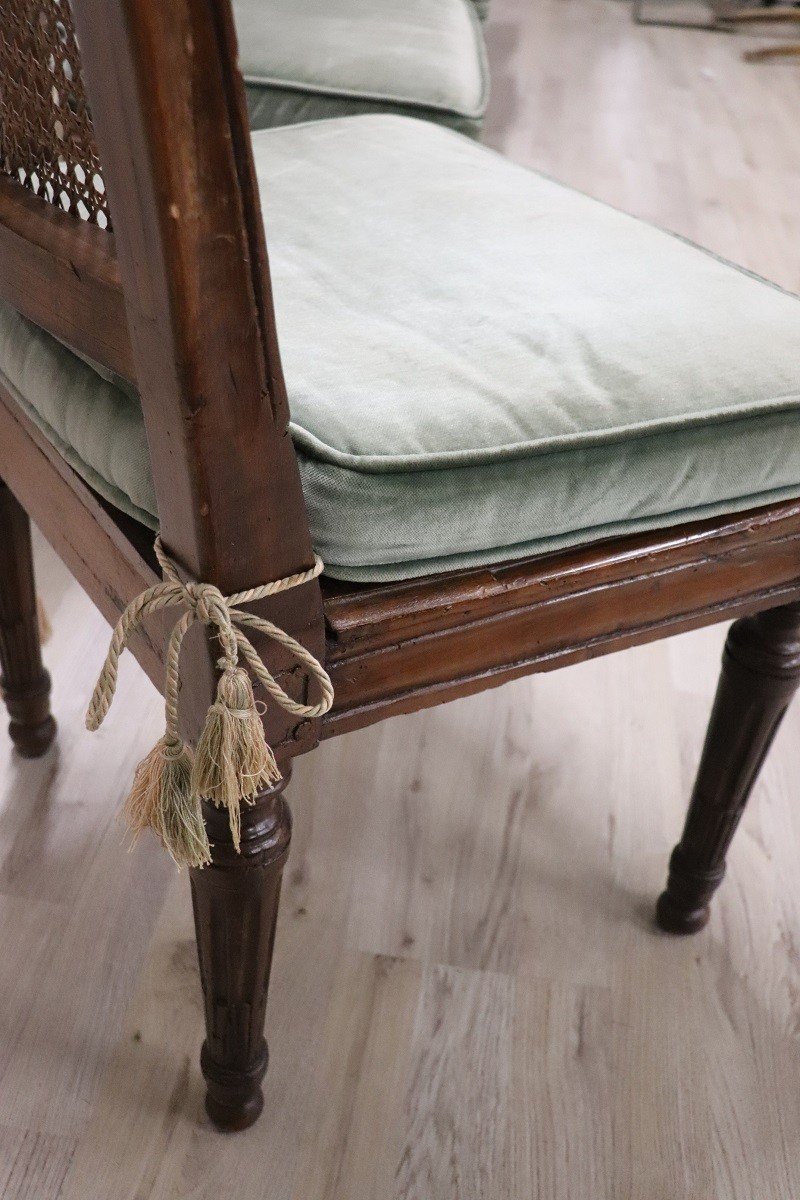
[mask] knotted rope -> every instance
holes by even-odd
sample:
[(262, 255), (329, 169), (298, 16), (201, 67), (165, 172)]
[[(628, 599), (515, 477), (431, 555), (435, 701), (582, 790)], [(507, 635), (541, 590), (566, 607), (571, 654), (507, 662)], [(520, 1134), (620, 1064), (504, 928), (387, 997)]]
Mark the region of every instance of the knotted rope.
[[(135, 835), (145, 828), (153, 828), (177, 863), (200, 867), (210, 862), (210, 848), (200, 805), (201, 796), (228, 809), (234, 845), (240, 847), (240, 801), (250, 801), (264, 785), (280, 780), (280, 772), (266, 740), (247, 671), (239, 665), (240, 654), (270, 697), (287, 712), (302, 718), (318, 718), (330, 710), (334, 690), (325, 669), (305, 647), (273, 623), (237, 606), (295, 588), (316, 578), (324, 568), (318, 556), (309, 570), (226, 597), (210, 583), (183, 582), (158, 537), (154, 546), (164, 581), (145, 590), (128, 605), (116, 626), (86, 716), (86, 727), (93, 731), (100, 727), (112, 703), (117, 683), (119, 659), (131, 635), (150, 614), (173, 606), (185, 609), (171, 632), (166, 653), (165, 706), (165, 734), (138, 767), (124, 811)], [(194, 755), (180, 736), (178, 716), (179, 664), (182, 641), (194, 621), (215, 628), (223, 653), (217, 664), (221, 671), (215, 702), (211, 705)], [(242, 627), (263, 633), (290, 652), (318, 682), (320, 698), (316, 704), (301, 704), (290, 697), (272, 676)]]

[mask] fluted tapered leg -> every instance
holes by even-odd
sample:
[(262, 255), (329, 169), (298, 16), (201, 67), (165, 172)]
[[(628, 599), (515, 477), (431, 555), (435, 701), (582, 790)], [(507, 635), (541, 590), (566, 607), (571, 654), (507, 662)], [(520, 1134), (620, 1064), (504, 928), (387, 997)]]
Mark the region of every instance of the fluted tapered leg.
[(800, 680), (800, 604), (770, 610), (736, 621), (729, 632), (723, 656), (722, 671), (683, 834), (671, 857), (667, 887), (657, 903), (657, 920), (662, 929), (675, 933), (694, 933), (705, 925), (709, 917), (709, 902), (725, 874), (725, 857), (762, 764)]
[(235, 852), (231, 840), (226, 811), (204, 805), (213, 857), (212, 866), (190, 872), (201, 979), (204, 994), (207, 1037), (201, 1052), (201, 1066), (207, 1085), (206, 1109), (216, 1125), (223, 1130), (244, 1130), (258, 1118), (263, 1105), (261, 1086), (268, 1060), (264, 1023), (283, 867), (288, 853), (291, 834), (291, 815), (282, 793), (286, 780), (260, 794), (253, 806), (242, 806), (241, 855)]
[(19, 753), (26, 757), (37, 757), (46, 751), (53, 739), (56, 727), (49, 708), (50, 678), (42, 663), (34, 581), (29, 518), (7, 487), (0, 481), (0, 690), (10, 716), (9, 733)]

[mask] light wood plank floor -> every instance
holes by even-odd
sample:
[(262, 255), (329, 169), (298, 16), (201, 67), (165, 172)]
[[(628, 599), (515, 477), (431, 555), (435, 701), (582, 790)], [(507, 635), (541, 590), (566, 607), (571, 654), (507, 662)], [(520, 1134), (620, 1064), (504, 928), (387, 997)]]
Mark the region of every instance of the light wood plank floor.
[[(710, 701), (724, 629), (706, 631), (545, 676), (339, 740), (298, 763), (291, 792), (296, 829), (283, 906), (268, 1023), (272, 1053), (264, 1118), (254, 1131), (225, 1139), (204, 1120), (197, 1056), (202, 1026), (187, 887), (151, 843), (126, 854), (115, 815), (135, 763), (156, 737), (161, 719), (156, 694), (131, 662), (124, 664), (119, 709), (94, 738), (82, 732), (82, 712), (108, 630), (49, 550), (39, 545), (37, 565), (54, 635), (47, 648), (61, 733), (58, 748), (40, 763), (22, 764), (0, 733), (0, 1196), (7, 1200), (165, 1200), (180, 1197), (255, 1200), (791, 1200), (800, 1194), (800, 711), (790, 713), (740, 833), (710, 928), (693, 941), (668, 940), (652, 931), (649, 916), (682, 815)], [(800, 288), (800, 212), (798, 208), (800, 73), (796, 65), (745, 66), (738, 54), (751, 39), (634, 28), (624, 0), (496, 0), (489, 36), (495, 83), (487, 137), (511, 156), (696, 239), (790, 287)]]

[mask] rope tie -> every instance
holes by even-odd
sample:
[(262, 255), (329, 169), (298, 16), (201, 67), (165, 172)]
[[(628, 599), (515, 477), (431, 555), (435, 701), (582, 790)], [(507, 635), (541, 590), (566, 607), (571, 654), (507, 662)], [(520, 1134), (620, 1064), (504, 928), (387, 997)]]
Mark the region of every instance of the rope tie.
[[(251, 803), (260, 789), (281, 779), (273, 753), (267, 743), (248, 671), (239, 664), (240, 656), (271, 699), (291, 715), (312, 720), (330, 711), (334, 695), (331, 680), (319, 661), (301, 644), (273, 623), (237, 606), (283, 592), (317, 578), (324, 566), (317, 555), (312, 569), (225, 597), (215, 585), (182, 581), (157, 536), (155, 550), (164, 581), (145, 590), (128, 605), (117, 624), (85, 718), (90, 731), (98, 730), (108, 712), (116, 690), (119, 659), (131, 636), (151, 613), (175, 606), (185, 609), (170, 633), (166, 654), (164, 735), (138, 767), (124, 812), (135, 837), (145, 828), (152, 828), (178, 865), (202, 867), (212, 860), (201, 808), (201, 797), (227, 808), (234, 846), (240, 849), (241, 801)], [(215, 629), (223, 652), (217, 663), (220, 673), (215, 702), (209, 707), (206, 722), (194, 753), (180, 736), (178, 714), (180, 652), (184, 636), (195, 621)], [(270, 673), (243, 628), (260, 632), (285, 648), (317, 682), (320, 698), (316, 704), (301, 704), (290, 697)]]

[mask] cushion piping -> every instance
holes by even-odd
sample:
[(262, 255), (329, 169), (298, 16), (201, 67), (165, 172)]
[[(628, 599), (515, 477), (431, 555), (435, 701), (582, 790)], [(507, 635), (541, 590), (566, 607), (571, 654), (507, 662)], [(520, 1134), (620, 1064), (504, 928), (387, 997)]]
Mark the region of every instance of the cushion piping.
[(477, 466), (529, 457), (537, 457), (567, 449), (575, 449), (655, 436), (681, 429), (689, 429), (723, 425), (774, 412), (790, 411), (800, 404), (800, 392), (785, 396), (769, 398), (732, 408), (712, 409), (700, 414), (695, 413), (587, 431), (550, 436), (546, 438), (483, 448), (400, 455), (360, 455), (342, 451), (328, 445), (295, 422), (289, 422), (293, 441), (311, 457), (354, 471), (373, 474), (394, 473), (411, 473), (421, 470), (447, 469), (462, 466)]

